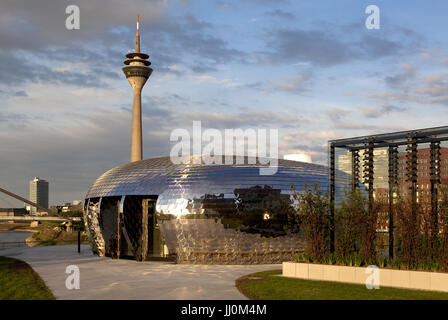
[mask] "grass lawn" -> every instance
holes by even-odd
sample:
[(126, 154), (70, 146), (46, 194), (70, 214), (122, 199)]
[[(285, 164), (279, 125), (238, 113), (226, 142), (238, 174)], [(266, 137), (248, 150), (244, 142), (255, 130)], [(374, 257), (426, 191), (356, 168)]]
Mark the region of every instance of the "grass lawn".
[(304, 280), (291, 278), (281, 277), (282, 271), (280, 270), (260, 272), (244, 276), (236, 280), (236, 286), (240, 292), (250, 299), (263, 300), (367, 300), (424, 300), (428, 299), (441, 300), (448, 300), (448, 293), (428, 291), (412, 290), (384, 287), (377, 290), (373, 289), (369, 291), (364, 285), (348, 284), (335, 282)]
[(55, 300), (54, 296), (37, 273), (26, 263), (20, 260), (4, 257), (0, 257), (0, 300)]

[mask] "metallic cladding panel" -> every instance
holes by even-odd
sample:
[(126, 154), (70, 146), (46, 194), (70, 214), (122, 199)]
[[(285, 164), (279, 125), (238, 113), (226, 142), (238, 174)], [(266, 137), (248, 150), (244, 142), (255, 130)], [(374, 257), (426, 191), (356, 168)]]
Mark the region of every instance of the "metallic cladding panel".
[(105, 242), (101, 231), (99, 219), (100, 213), (101, 202), (101, 198), (94, 198), (92, 199), (87, 199), (87, 204), (86, 208), (84, 212), (84, 220), (87, 226), (88, 235), (90, 240), (90, 244), (93, 252), (101, 257), (105, 256)]
[(327, 168), (319, 165), (283, 160), (279, 160), (277, 174), (263, 176), (259, 174), (260, 165), (200, 165), (195, 164), (179, 165), (173, 165), (168, 157), (143, 160), (135, 163), (130, 163), (113, 168), (102, 175), (96, 180), (88, 192), (86, 198), (110, 196), (153, 194), (159, 195), (164, 194), (195, 194), (232, 192), (233, 188), (240, 187), (266, 184), (290, 192), (290, 184), (294, 184), (297, 190), (302, 190), (305, 183), (312, 185), (316, 183), (320, 184), (322, 190), (326, 191), (328, 183)]
[[(303, 191), (305, 184), (312, 186), (317, 183), (322, 191), (328, 191), (328, 177), (327, 168), (319, 165), (283, 160), (278, 160), (278, 172), (273, 175), (259, 175), (260, 165), (245, 164), (223, 165), (185, 164), (175, 165), (166, 157), (144, 160), (119, 166), (108, 171), (99, 177), (91, 187), (86, 198), (93, 199), (123, 196), (141, 199), (148, 197), (157, 198), (156, 207), (157, 222), (165, 244), (169, 250), (170, 254), (174, 254), (178, 263), (231, 264), (278, 263), (292, 258), (304, 249), (304, 244), (298, 229), (292, 222), (291, 209), (293, 204), (291, 184), (299, 191)], [(141, 217), (140, 206), (134, 206), (135, 212), (125, 205), (124, 210), (125, 223), (124, 230), (131, 242), (132, 247), (136, 245), (141, 233), (139, 220), (129, 220), (132, 216)], [(103, 214), (89, 206), (89, 230), (98, 252), (104, 254), (104, 241), (101, 235), (94, 234), (101, 231), (95, 222), (104, 218), (93, 218), (94, 213)], [(105, 253), (109, 256), (118, 256), (113, 253)]]

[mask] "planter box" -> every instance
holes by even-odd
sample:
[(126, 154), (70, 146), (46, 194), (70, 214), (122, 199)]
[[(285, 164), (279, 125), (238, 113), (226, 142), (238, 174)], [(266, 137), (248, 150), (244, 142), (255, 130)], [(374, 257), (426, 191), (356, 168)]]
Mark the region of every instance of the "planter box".
[(309, 264), (308, 269), (308, 278), (314, 280), (321, 280), (323, 279), (324, 271), (324, 265), (316, 264)]
[(283, 262), (282, 267), (282, 272), (283, 276), (290, 277), (296, 277), (296, 275), (295, 271), (296, 263), (290, 262)]
[[(366, 271), (367, 267), (353, 267), (317, 264), (288, 262), (283, 262), (283, 276), (311, 280), (332, 281), (365, 285), (369, 275)], [(386, 287), (393, 287), (409, 289), (427, 290), (448, 292), (448, 273), (425, 272), (387, 269), (379, 269), (379, 285)]]

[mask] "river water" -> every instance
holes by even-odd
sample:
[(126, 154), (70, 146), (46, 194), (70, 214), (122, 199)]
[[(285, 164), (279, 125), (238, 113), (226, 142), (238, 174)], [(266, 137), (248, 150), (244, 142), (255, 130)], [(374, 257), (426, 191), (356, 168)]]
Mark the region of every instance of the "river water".
[(3, 250), (13, 248), (26, 247), (25, 240), (27, 238), (31, 236), (32, 234), (31, 232), (19, 231), (0, 231), (0, 250)]

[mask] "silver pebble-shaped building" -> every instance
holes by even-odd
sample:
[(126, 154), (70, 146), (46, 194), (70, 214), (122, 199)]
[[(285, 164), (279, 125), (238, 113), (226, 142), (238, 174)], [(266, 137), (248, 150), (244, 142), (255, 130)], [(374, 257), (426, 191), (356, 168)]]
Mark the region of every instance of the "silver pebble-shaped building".
[(270, 175), (260, 175), (261, 164), (248, 164), (248, 158), (242, 158), (242, 164), (192, 164), (173, 164), (168, 156), (133, 162), (118, 166), (102, 174), (93, 184), (86, 195), (84, 216), (93, 251), (98, 255), (116, 258), (129, 258), (142, 261), (151, 259), (170, 258), (179, 263), (218, 264), (239, 264), (278, 263), (290, 259), (305, 248), (292, 212), (294, 204), (292, 186), (298, 191), (302, 191), (305, 185), (319, 185), (322, 191), (328, 191), (328, 171), (326, 166), (278, 159), (277, 173)]

